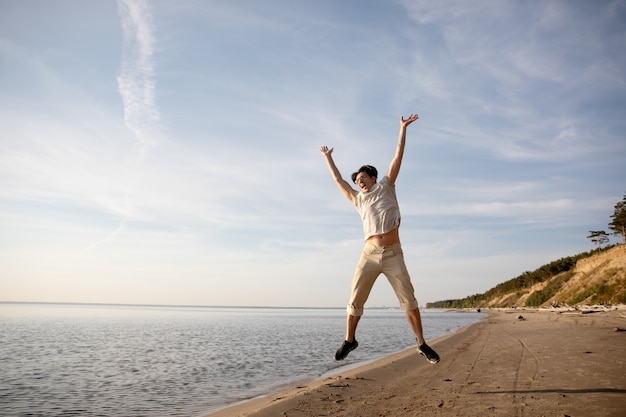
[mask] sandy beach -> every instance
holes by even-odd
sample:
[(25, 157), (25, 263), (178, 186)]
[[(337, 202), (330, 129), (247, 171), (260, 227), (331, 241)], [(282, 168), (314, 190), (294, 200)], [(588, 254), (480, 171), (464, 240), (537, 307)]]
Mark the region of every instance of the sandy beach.
[(455, 333), (430, 342), (442, 357), (440, 364), (430, 364), (412, 349), (393, 355), (359, 368), (230, 407), (208, 415), (212, 417), (307, 417), (330, 416), (360, 417), (445, 416), (504, 416), (587, 417), (591, 416), (626, 417), (626, 308), (540, 310), (525, 309), (488, 311), (489, 317)]

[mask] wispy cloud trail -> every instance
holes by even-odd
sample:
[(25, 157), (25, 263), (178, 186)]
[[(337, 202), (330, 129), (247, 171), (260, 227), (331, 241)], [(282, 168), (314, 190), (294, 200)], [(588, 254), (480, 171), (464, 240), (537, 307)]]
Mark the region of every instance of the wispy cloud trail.
[(124, 105), (124, 123), (133, 133), (137, 142), (135, 149), (140, 160), (142, 159), (145, 153), (157, 145), (160, 127), (160, 113), (156, 103), (153, 59), (154, 45), (153, 27), (151, 13), (148, 2), (144, 0), (118, 0), (118, 6), (121, 19), (123, 35), (123, 48), (120, 72), (117, 78), (119, 91)]
[(108, 241), (113, 238), (125, 229), (126, 225), (126, 221), (124, 218), (120, 223), (115, 231), (108, 235), (104, 238), (93, 243), (81, 251), (81, 253), (85, 253), (97, 246)]
[[(161, 128), (159, 108), (156, 103), (153, 58), (154, 44), (153, 27), (150, 7), (147, 0), (118, 0), (118, 8), (121, 20), (123, 40), (121, 63), (117, 81), (124, 108), (124, 124), (132, 132), (136, 142), (133, 148), (133, 154), (129, 164), (140, 164), (146, 153), (158, 145)], [(82, 253), (86, 252), (110, 240), (125, 230), (129, 213), (120, 222), (116, 230), (104, 238), (89, 245)], [(130, 185), (126, 185), (125, 204), (132, 213), (131, 192)]]

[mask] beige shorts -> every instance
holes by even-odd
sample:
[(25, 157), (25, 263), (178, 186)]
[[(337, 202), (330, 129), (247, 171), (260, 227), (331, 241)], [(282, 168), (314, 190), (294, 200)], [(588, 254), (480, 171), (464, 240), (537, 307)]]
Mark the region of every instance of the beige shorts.
[(418, 308), (418, 303), (414, 295), (414, 290), (404, 260), (401, 244), (397, 244), (385, 247), (377, 247), (367, 243), (363, 250), (353, 278), (351, 298), (347, 308), (347, 313), (354, 316), (363, 316), (363, 308), (368, 298), (375, 281), (381, 273), (385, 275), (393, 288), (403, 311), (409, 311)]

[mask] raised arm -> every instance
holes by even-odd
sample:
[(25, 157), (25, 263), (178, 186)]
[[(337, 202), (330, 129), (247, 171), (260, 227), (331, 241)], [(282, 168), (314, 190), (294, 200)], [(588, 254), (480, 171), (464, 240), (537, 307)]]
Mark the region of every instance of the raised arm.
[(412, 114), (406, 119), (401, 115), (400, 122), (400, 129), (398, 141), (396, 151), (394, 156), (391, 162), (388, 170), (386, 176), (389, 177), (391, 184), (395, 184), (395, 182), (399, 173), (404, 152), (405, 145), (406, 139), (406, 130), (409, 125), (413, 122), (419, 118), (418, 114)]
[(332, 155), (334, 148), (329, 148), (326, 146), (321, 146), (320, 151), (324, 156), (331, 174), (335, 182), (342, 192), (346, 198), (352, 202), (356, 199), (357, 191), (351, 187), (347, 181), (343, 179), (340, 173), (333, 160)]

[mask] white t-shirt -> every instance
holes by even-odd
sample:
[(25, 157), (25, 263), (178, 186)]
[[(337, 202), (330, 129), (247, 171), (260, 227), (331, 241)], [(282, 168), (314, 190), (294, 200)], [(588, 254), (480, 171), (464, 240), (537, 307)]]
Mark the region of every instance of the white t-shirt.
[(371, 236), (384, 234), (398, 227), (399, 227), (401, 218), (394, 185), (389, 182), (389, 178), (386, 175), (381, 181), (376, 183), (369, 192), (359, 192), (356, 197), (355, 201), (355, 205), (362, 219), (364, 235), (366, 241)]

